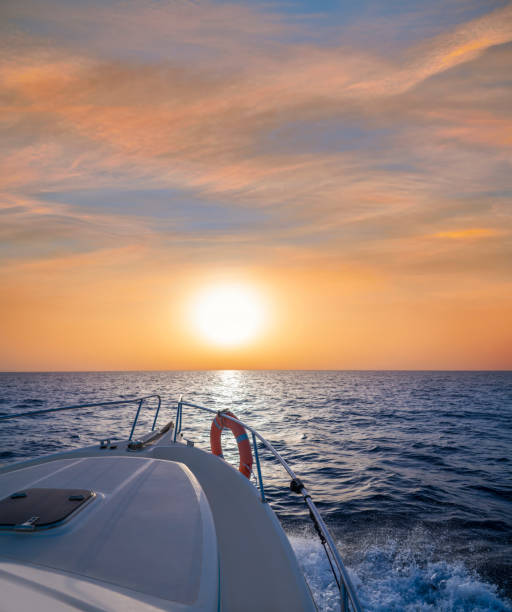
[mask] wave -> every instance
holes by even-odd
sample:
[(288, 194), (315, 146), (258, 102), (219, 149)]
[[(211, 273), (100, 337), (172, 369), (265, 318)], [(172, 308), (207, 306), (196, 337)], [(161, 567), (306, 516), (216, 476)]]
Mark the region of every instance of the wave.
[[(387, 542), (369, 546), (347, 562), (347, 569), (359, 596), (362, 607), (367, 612), (512, 612), (512, 602), (501, 596), (496, 586), (485, 581), (474, 571), (468, 568), (460, 560), (434, 559), (426, 549), (416, 550), (402, 546), (398, 541), (391, 538)], [(288, 536), (321, 612), (339, 612), (338, 591), (322, 546), (316, 538), (293, 535)]]

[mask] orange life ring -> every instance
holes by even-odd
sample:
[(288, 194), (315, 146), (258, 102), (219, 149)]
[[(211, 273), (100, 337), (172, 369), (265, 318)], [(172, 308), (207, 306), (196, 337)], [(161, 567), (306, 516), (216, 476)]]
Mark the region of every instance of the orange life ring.
[[(224, 419), (219, 413), (212, 421), (210, 433), (210, 438), (211, 450), (214, 455), (222, 457), (221, 435), (224, 427), (228, 427), (235, 436), (238, 446), (240, 458), (239, 471), (249, 479), (252, 471), (253, 460), (251, 446), (246, 432), (243, 426), (228, 419)], [(224, 414), (234, 418), (238, 418), (232, 413), (226, 410)]]

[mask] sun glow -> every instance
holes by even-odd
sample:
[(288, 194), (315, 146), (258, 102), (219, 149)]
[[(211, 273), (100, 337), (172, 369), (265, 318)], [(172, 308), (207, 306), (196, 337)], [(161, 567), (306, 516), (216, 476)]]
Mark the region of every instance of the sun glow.
[(197, 298), (193, 315), (195, 325), (203, 337), (214, 344), (226, 346), (233, 346), (245, 343), (253, 339), (262, 328), (264, 317), (264, 310), (261, 298), (255, 291), (247, 287), (238, 285), (208, 287)]

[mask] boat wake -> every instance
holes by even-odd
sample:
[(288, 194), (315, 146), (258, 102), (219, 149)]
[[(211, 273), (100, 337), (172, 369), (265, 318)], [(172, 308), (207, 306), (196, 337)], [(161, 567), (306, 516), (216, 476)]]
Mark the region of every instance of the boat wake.
[[(386, 543), (378, 545), (373, 544), (362, 550), (346, 564), (365, 612), (389, 612), (393, 611), (414, 612), (512, 612), (512, 603), (499, 595), (497, 587), (482, 580), (478, 575), (458, 561), (439, 560), (429, 559), (426, 551), (419, 552), (404, 548), (397, 540), (389, 539)], [(288, 536), (321, 611), (326, 612), (339, 612), (338, 592), (321, 544), (316, 538), (293, 535)]]

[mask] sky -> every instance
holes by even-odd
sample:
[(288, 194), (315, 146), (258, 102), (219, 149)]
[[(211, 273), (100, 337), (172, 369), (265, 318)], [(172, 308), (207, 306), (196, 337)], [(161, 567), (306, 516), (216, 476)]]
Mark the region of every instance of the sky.
[[(251, 369), (512, 369), (512, 3), (495, 0), (400, 0), (244, 2), (140, 0), (1, 0), (0, 19), (0, 370)], [(251, 340), (225, 347), (203, 336), (191, 316), (206, 287), (246, 286), (262, 305), (262, 324)]]

